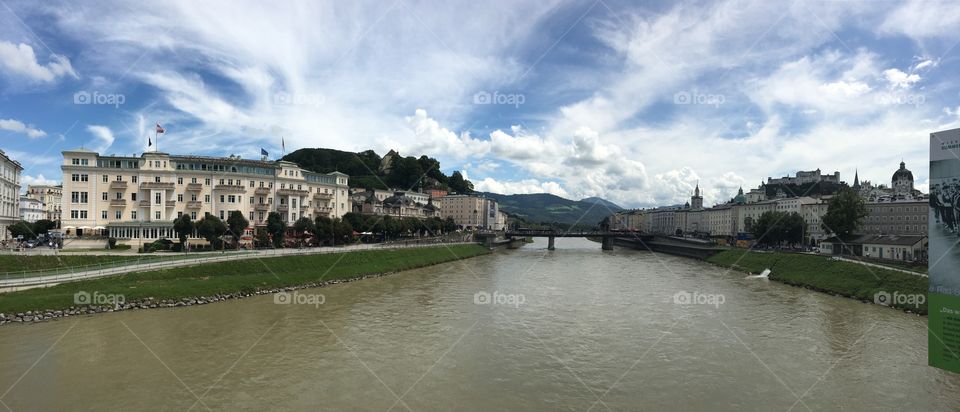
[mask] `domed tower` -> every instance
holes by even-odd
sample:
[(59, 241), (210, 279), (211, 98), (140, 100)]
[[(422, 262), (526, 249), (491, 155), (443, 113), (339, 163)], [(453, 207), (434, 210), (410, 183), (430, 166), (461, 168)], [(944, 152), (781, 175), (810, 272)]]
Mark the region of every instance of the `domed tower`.
[(700, 194), (699, 185), (697, 181), (697, 183), (694, 194), (691, 198), (690, 206), (692, 210), (699, 210), (703, 208), (703, 199)]
[(905, 163), (901, 160), (900, 167), (893, 175), (891, 185), (895, 195), (911, 195), (914, 190), (914, 178), (911, 171), (905, 168)]
[(743, 204), (747, 203), (747, 199), (743, 191), (742, 186), (738, 189), (738, 194), (733, 198), (733, 202), (737, 204)]

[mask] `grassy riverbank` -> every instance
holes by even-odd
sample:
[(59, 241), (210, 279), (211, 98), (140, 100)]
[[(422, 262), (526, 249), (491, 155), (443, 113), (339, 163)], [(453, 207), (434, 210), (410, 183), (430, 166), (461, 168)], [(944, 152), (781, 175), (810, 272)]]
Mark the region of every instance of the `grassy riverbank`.
[(134, 273), (113, 277), (68, 283), (50, 287), (0, 294), (0, 313), (58, 310), (74, 306), (74, 294), (80, 292), (122, 295), (128, 303), (148, 298), (163, 299), (175, 299), (222, 294), (247, 293), (275, 288), (294, 287), (323, 281), (348, 279), (367, 275), (411, 269), (490, 253), (488, 249), (478, 245), (454, 245), (408, 249), (359, 251), (346, 253), (275, 257), (221, 262), (157, 271)]
[[(34, 255), (4, 254), (0, 256), (0, 273), (7, 273), (25, 271), (61, 269), (72, 267), (114, 263), (124, 261), (136, 260), (138, 257), (134, 255), (124, 256), (118, 255)], [(104, 249), (98, 249), (102, 252)]]
[[(776, 252), (770, 253), (749, 252), (742, 250), (728, 250), (715, 255), (707, 260), (717, 265), (758, 274), (768, 267), (771, 271), (770, 279), (793, 285), (867, 301), (873, 302), (877, 293), (881, 293), (918, 296), (927, 294), (928, 281), (925, 277), (848, 262), (832, 260), (823, 256)], [(927, 314), (926, 300), (917, 307), (912, 304), (891, 304), (893, 306), (916, 313)]]

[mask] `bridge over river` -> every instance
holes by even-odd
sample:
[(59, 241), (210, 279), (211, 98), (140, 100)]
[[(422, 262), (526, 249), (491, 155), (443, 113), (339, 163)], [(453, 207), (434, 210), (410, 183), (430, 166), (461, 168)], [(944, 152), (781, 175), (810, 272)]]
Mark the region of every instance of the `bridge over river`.
[[(507, 230), (503, 235), (512, 247), (521, 239), (539, 237), (548, 239), (547, 250), (555, 250), (555, 239), (559, 237), (572, 238), (601, 238), (601, 249), (606, 250), (612, 250), (614, 245), (642, 250), (647, 250), (703, 259), (725, 249), (710, 241), (680, 237), (646, 234), (638, 232), (606, 231), (595, 230), (587, 231), (533, 230)], [(493, 232), (478, 235), (480, 242), (485, 243), (486, 236), (495, 236)]]

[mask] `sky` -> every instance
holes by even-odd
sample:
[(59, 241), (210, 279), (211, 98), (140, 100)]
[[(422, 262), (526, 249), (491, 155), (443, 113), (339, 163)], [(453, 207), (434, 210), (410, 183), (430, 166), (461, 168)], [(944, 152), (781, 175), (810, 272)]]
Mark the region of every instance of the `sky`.
[(852, 183), (855, 170), (863, 180), (887, 184), (902, 159), (913, 172), (919, 189), (927, 191), (929, 132), (960, 127), (960, 7), (950, 1), (652, 1), (414, 1), (126, 1), (44, 2), (0, 0), (0, 148), (24, 165), (24, 184), (60, 182), (61, 150), (83, 147), (105, 154), (134, 155), (147, 150), (157, 122), (167, 130), (159, 139), (160, 150), (171, 153), (257, 158), (262, 147), (274, 158), (301, 147), (316, 147), (437, 157), (446, 173), (461, 169), (479, 190), (501, 193), (551, 193), (573, 199), (598, 195), (628, 208), (684, 203), (698, 183), (708, 204), (723, 202), (767, 179), (818, 168)]

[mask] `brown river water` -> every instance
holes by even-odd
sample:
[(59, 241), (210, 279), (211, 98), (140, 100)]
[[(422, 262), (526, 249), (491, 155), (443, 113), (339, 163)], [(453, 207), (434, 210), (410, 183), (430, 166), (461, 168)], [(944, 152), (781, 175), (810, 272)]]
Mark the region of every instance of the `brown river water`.
[(599, 244), (579, 239), (557, 239), (557, 251), (545, 251), (545, 241), (480, 257), (332, 287), (298, 291), (297, 296), (264, 296), (186, 308), (130, 311), (0, 327), (0, 411), (123, 410), (324, 410), (416, 411), (565, 410), (803, 411), (808, 410), (960, 410), (960, 377), (927, 366), (927, 318), (759, 279), (690, 259), (630, 250), (601, 251)]

